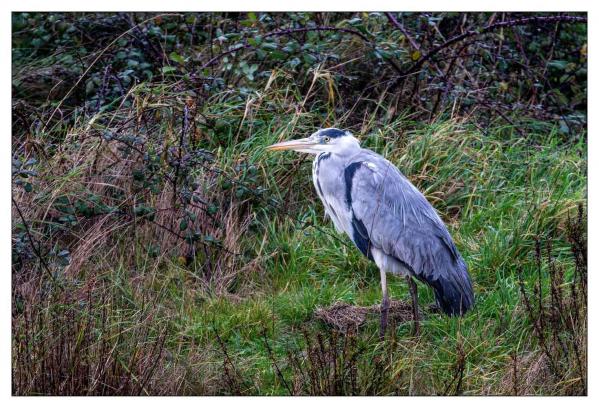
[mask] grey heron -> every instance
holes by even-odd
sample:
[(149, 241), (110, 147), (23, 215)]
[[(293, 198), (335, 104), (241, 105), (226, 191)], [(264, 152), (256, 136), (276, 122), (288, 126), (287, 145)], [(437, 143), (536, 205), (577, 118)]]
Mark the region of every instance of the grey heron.
[(393, 164), (377, 153), (360, 147), (360, 143), (350, 132), (334, 128), (320, 129), (306, 138), (277, 143), (268, 147), (269, 151), (290, 150), (316, 155), (313, 162), (313, 180), (316, 191), (324, 206), (325, 214), (330, 217), (337, 231), (347, 234), (360, 251), (379, 267), (382, 292), (380, 336), (385, 337), (390, 302), (387, 287), (387, 273), (406, 277), (411, 296), (415, 333), (419, 332), (419, 317), (416, 279), (433, 287), (437, 304), (443, 312), (451, 316), (462, 315), (474, 305), (474, 297), (471, 280), (465, 262), (456, 247), (445, 225), (433, 207), (424, 196)]

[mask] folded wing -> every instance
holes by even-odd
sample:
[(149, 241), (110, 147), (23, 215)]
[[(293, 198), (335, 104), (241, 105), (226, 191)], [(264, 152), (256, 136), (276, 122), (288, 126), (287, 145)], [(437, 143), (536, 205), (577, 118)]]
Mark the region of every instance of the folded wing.
[(434, 290), (437, 301), (444, 312), (450, 315), (461, 315), (473, 306), (474, 299), (471, 281), (465, 264), (444, 224), (435, 210), (427, 200), (395, 166), (381, 156), (368, 152), (354, 157), (345, 169), (346, 194), (345, 200), (349, 209), (352, 213), (352, 224), (354, 228), (353, 241), (364, 254), (372, 259), (372, 249), (375, 248), (404, 265), (413, 276), (431, 286)]

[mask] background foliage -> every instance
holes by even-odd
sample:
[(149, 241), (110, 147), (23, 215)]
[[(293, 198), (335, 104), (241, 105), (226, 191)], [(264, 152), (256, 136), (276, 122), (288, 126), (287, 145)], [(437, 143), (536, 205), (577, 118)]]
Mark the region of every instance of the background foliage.
[[(586, 394), (586, 152), (587, 56), (585, 15), (553, 13), (253, 13), (116, 13), (13, 13), (12, 231), (13, 394)], [(324, 220), (309, 179), (310, 161), (300, 156), (264, 154), (264, 147), (281, 139), (305, 135), (327, 125), (350, 129), (361, 138), (363, 145), (387, 156), (423, 191), (447, 223), (470, 268), (477, 297), (477, 309), (462, 320), (428, 314), (420, 337), (410, 335), (410, 322), (397, 321), (388, 340), (380, 343), (376, 337), (376, 314), (357, 327), (330, 327), (314, 313), (335, 304), (372, 305), (380, 301), (378, 271)], [(392, 298), (400, 299), (408, 293), (398, 279), (391, 283)], [(423, 305), (433, 296), (425, 291)]]

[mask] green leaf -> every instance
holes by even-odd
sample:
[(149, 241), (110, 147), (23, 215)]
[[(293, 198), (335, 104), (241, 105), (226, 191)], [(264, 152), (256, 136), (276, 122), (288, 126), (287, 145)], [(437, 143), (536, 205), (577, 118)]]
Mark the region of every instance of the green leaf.
[(269, 43), (264, 43), (262, 44), (262, 48), (265, 50), (277, 50), (277, 48), (278, 48), (276, 43), (268, 42)]
[(283, 60), (286, 58), (286, 54), (283, 52), (278, 50), (274, 50), (269, 53), (270, 58), (274, 60)]
[(310, 54), (304, 54), (303, 57), (304, 62), (308, 65), (312, 65), (316, 62), (316, 58)]
[(144, 173), (142, 170), (138, 169), (134, 169), (132, 173), (133, 179), (136, 181), (143, 181), (145, 178)]
[(568, 62), (563, 60), (553, 60), (548, 63), (549, 68), (550, 66), (559, 70), (565, 70), (568, 64)]
[(248, 39), (248, 43), (253, 46), (260, 46), (258, 45), (262, 44), (262, 36), (260, 35), (255, 35), (255, 37), (251, 38)]
[(175, 52), (171, 52), (169, 55), (169, 58), (174, 61), (180, 64), (185, 64), (185, 58)]
[(161, 70), (163, 74), (168, 74), (173, 72), (177, 70), (177, 68), (176, 67), (168, 66), (163, 66)]
[(185, 231), (188, 227), (188, 222), (186, 219), (182, 219), (179, 226), (180, 231)]
[(94, 91), (95, 85), (93, 81), (92, 80), (88, 80), (86, 83), (86, 88), (85, 90), (86, 94), (90, 94)]

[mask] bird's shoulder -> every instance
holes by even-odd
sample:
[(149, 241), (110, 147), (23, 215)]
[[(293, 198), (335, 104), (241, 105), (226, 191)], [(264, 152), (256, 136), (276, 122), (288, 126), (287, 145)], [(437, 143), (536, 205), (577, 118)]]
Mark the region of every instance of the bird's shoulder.
[(384, 249), (404, 236), (416, 242), (421, 241), (440, 240), (450, 251), (456, 253), (453, 243), (443, 222), (436, 211), (421, 192), (402, 174), (398, 168), (378, 154), (371, 152), (362, 152), (353, 159), (346, 167), (346, 200), (355, 218), (368, 226), (370, 238), (374, 241), (379, 241), (380, 246)]
[(429, 212), (432, 208), (424, 196), (396, 166), (384, 157), (369, 150), (364, 149), (360, 152), (346, 161), (344, 174), (346, 183), (352, 194), (359, 195), (362, 200), (370, 201), (374, 199), (384, 199), (379, 205), (391, 205), (396, 209), (397, 205), (414, 206), (419, 210)]
[(372, 170), (376, 170), (390, 165), (393, 166), (393, 164), (385, 158), (379, 154), (373, 151), (366, 149), (360, 149), (359, 153), (349, 156), (346, 160), (346, 167), (353, 165), (359, 165), (364, 166)]

